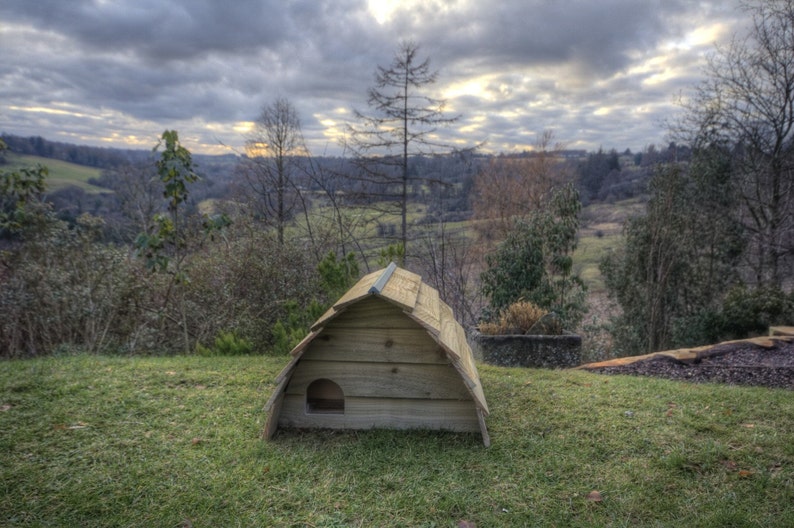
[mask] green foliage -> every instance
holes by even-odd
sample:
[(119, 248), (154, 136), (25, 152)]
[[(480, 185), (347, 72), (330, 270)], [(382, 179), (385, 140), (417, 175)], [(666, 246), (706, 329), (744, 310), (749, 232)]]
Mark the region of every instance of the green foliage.
[(740, 286), (732, 289), (726, 297), (722, 308), (721, 317), (724, 326), (723, 333), (726, 337), (735, 338), (766, 334), (770, 326), (781, 325), (794, 325), (794, 293), (787, 294), (778, 288), (769, 287), (752, 289)]
[(179, 143), (177, 131), (163, 131), (160, 143), (153, 150), (158, 151), (161, 145), (165, 142), (165, 148), (156, 164), (159, 177), (164, 186), (163, 196), (167, 200), (169, 215), (158, 214), (153, 217), (153, 225), (149, 232), (140, 233), (135, 241), (136, 253), (145, 258), (146, 266), (149, 271), (167, 272), (171, 257), (166, 253), (169, 247), (176, 256), (174, 274), (174, 281), (185, 282), (187, 278), (181, 266), (182, 252), (187, 244), (184, 227), (180, 225), (179, 206), (186, 201), (189, 193), (187, 185), (198, 180), (198, 176), (193, 172), (192, 157), (190, 152)]
[(348, 253), (338, 260), (335, 252), (331, 251), (326, 256), (318, 265), (318, 270), (321, 280), (321, 286), (326, 295), (329, 302), (333, 302), (350, 288), (358, 277), (359, 273), (359, 269), (358, 264), (353, 253)]
[(486, 256), (488, 268), (481, 276), (483, 293), (489, 300), (486, 319), (492, 318), (508, 306), (519, 300), (529, 301), (544, 309), (557, 313), (569, 328), (577, 327), (585, 310), (585, 286), (573, 269), (572, 255), (577, 245), (576, 237), (579, 225), (579, 214), (581, 207), (577, 191), (572, 185), (567, 185), (554, 192), (549, 210), (534, 211), (526, 221), (516, 223), (505, 239), (494, 252)]
[(41, 223), (42, 216), (47, 216), (47, 209), (43, 202), (42, 196), (46, 189), (45, 180), (48, 174), (48, 169), (40, 164), (33, 168), (23, 168), (13, 171), (0, 171), (0, 237), (4, 234), (15, 234), (28, 231), (30, 227)]
[(377, 261), (378, 266), (383, 267), (387, 267), (391, 262), (395, 262), (398, 265), (403, 266), (405, 259), (405, 246), (401, 243), (397, 244), (391, 244), (380, 251)]
[(285, 306), (286, 316), (275, 323), (272, 330), (273, 338), (273, 344), (271, 350), (274, 355), (286, 355), (308, 334), (308, 330), (312, 323), (320, 317), (325, 311), (328, 308), (314, 299), (304, 310), (293, 301), (287, 302)]
[(520, 298), (529, 298), (530, 292), (539, 292), (543, 287), (545, 291), (532, 297), (545, 297), (546, 290), (543, 280), (546, 274), (544, 266), (544, 258), (541, 235), (533, 225), (522, 222), (515, 225), (495, 252), (486, 256), (488, 268), (481, 276), (484, 294), (489, 298), (489, 306), (491, 314), (495, 314)]
[(354, 254), (350, 253), (338, 260), (334, 252), (329, 252), (323, 260), (318, 264), (319, 288), (324, 295), (314, 297), (308, 304), (302, 307), (294, 301), (288, 301), (284, 306), (285, 315), (275, 323), (272, 330), (273, 338), (272, 353), (278, 355), (287, 354), (306, 336), (311, 325), (342, 295), (352, 286), (358, 276), (358, 266)]
[(143, 232), (138, 235), (133, 243), (136, 248), (136, 255), (144, 258), (146, 269), (150, 272), (166, 272), (170, 259), (164, 252), (166, 247), (166, 243), (173, 240), (175, 233), (174, 224), (168, 215), (156, 214), (153, 219), (154, 227), (153, 232), (150, 234)]
[(236, 332), (230, 331), (221, 331), (215, 339), (213, 347), (204, 347), (199, 342), (196, 346), (196, 353), (201, 356), (238, 356), (251, 354), (253, 350), (253, 344), (249, 340), (239, 337)]
[(621, 307), (621, 313), (612, 320), (615, 346), (620, 355), (629, 355), (685, 346), (693, 346), (713, 342), (721, 337), (720, 308), (724, 293), (739, 281), (735, 271), (742, 252), (743, 242), (738, 224), (731, 216), (733, 204), (729, 178), (730, 168), (722, 152), (715, 148), (700, 153), (686, 172), (682, 166), (661, 167), (650, 183), (650, 197), (645, 215), (629, 220), (624, 227), (625, 246), (604, 258), (601, 268), (608, 291)]
[(164, 142), (165, 146), (160, 158), (156, 163), (157, 170), (161, 180), (164, 184), (164, 196), (168, 201), (169, 210), (174, 211), (187, 200), (188, 194), (187, 184), (197, 182), (199, 178), (193, 169), (192, 154), (179, 142), (178, 133), (174, 130), (165, 130), (162, 135), (160, 143), (152, 149), (156, 152)]

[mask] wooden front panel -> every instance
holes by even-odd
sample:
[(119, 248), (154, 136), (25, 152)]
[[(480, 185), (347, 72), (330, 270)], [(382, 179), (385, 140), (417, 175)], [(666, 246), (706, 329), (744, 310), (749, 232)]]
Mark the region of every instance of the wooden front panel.
[(362, 398), (346, 397), (344, 414), (307, 414), (305, 406), (305, 399), (300, 395), (285, 395), (278, 424), (282, 427), (348, 429), (369, 429), (373, 428), (445, 430), (463, 432), (478, 432), (480, 428), (475, 405), (470, 401)]
[(354, 333), (349, 330), (332, 327), (323, 330), (312, 342), (302, 356), (304, 360), (404, 363), (425, 363), (448, 364), (449, 360), (441, 347), (422, 328), (410, 329), (357, 329)]
[(296, 368), (286, 389), (288, 395), (304, 395), (309, 384), (318, 379), (328, 379), (339, 385), (344, 393), (345, 398), (354, 397), (437, 399), (472, 400), (459, 373), (450, 365), (391, 363), (374, 363), (311, 361), (303, 359)]
[(421, 328), (419, 324), (409, 318), (401, 308), (381, 298), (371, 296), (345, 308), (340, 314), (326, 324), (326, 329), (335, 328), (357, 329), (362, 328)]

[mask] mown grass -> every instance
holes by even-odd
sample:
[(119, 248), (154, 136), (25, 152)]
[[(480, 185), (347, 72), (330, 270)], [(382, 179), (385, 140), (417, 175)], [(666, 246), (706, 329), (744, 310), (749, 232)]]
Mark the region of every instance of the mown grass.
[(92, 178), (98, 178), (101, 174), (101, 170), (96, 168), (71, 163), (59, 160), (29, 155), (12, 154), (7, 154), (8, 164), (0, 166), (0, 170), (16, 170), (22, 168), (30, 168), (40, 164), (48, 168), (49, 174), (46, 180), (47, 190), (51, 192), (61, 190), (69, 186), (75, 186), (90, 194), (112, 192), (107, 189), (93, 185), (87, 182)]
[[(0, 382), (0, 526), (457, 526), (463, 521), (482, 526), (794, 526), (794, 399), (789, 391), (688, 384), (652, 379), (601, 376), (579, 371), (549, 371), (481, 366), (481, 375), (492, 414), (487, 420), (493, 444), (485, 449), (478, 435), (422, 432), (280, 432), (272, 443), (260, 440), (264, 404), (285, 358), (252, 357), (216, 358), (128, 358), (81, 356), (2, 362)], [(601, 502), (587, 499), (592, 490), (600, 491)]]

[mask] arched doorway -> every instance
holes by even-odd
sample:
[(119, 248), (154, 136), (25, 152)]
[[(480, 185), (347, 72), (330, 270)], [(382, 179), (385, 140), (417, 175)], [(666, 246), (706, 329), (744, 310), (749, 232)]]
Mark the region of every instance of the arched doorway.
[(306, 395), (306, 414), (344, 414), (344, 394), (340, 386), (334, 382), (328, 379), (317, 379), (310, 384), (307, 388)]

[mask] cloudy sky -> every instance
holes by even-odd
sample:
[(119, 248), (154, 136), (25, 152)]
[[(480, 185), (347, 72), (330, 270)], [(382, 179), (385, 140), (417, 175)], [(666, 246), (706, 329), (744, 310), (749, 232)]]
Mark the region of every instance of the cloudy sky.
[(508, 152), (529, 149), (543, 130), (550, 130), (570, 148), (630, 148), (635, 151), (666, 139), (661, 122), (677, 110), (675, 99), (698, 82), (706, 55), (740, 29), (745, 20), (736, 0), (53, 0), (1, 0), (0, 11), (0, 131), (20, 135), (39, 135), (55, 141), (114, 147), (152, 148), (163, 129), (177, 129), (184, 144), (195, 152), (216, 153), (241, 150), (247, 130), (264, 105), (284, 96), (296, 107), (313, 154), (339, 154), (339, 138), (354, 109), (366, 110), (366, 93), (378, 65), (389, 66), (400, 40), (413, 40), (440, 75), (431, 95), (445, 99), (450, 115), (461, 115), (457, 124), (443, 132), (448, 143), (474, 144), (485, 141), (487, 150)]

